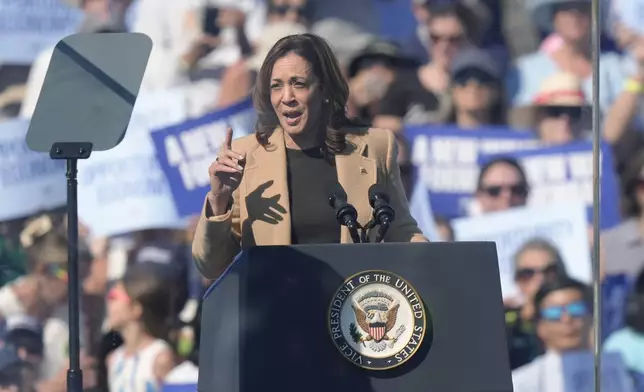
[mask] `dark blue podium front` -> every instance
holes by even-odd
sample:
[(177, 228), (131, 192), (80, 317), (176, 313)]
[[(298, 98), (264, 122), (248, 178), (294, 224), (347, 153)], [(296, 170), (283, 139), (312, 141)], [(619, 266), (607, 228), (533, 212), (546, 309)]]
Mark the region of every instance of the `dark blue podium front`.
[[(213, 284), (204, 297), (198, 391), (203, 392), (263, 392), (267, 391), (294, 392), (368, 392), (401, 391), (509, 392), (513, 391), (507, 351), (503, 308), (496, 248), (494, 243), (415, 243), (411, 244), (380, 244), (281, 246), (252, 248), (240, 254), (218, 281)], [(343, 356), (334, 343), (329, 328), (328, 315), (334, 296), (347, 279), (361, 272), (370, 270), (388, 271), (409, 281), (422, 299), (428, 315), (428, 332), (415, 355), (400, 366), (387, 370), (370, 370), (356, 365)]]

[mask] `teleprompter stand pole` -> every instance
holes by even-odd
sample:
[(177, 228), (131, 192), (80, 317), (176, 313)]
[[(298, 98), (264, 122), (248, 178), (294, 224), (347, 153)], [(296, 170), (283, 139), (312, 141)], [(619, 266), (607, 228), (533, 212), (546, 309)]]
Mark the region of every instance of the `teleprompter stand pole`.
[(88, 159), (92, 150), (92, 143), (54, 143), (50, 151), (50, 158), (59, 160), (66, 159), (67, 197), (68, 252), (68, 292), (69, 314), (69, 348), (70, 366), (67, 373), (67, 392), (83, 392), (82, 372), (80, 364), (80, 285), (78, 255), (78, 225), (77, 164), (79, 159)]

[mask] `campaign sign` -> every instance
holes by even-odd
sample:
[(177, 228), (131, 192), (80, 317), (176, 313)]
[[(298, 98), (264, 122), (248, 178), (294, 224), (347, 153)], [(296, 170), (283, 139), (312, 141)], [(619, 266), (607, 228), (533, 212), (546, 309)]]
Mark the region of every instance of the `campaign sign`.
[(552, 204), (545, 206), (531, 206), (511, 209), (504, 211), (476, 216), (456, 219), (451, 222), (457, 241), (487, 241), (496, 243), (502, 291), (504, 298), (513, 297), (518, 291), (515, 281), (515, 258), (516, 254), (526, 242), (537, 239), (546, 240), (555, 246), (561, 252), (567, 275), (589, 284), (592, 280), (591, 259), (588, 245), (587, 228), (584, 205), (577, 203)]
[(412, 143), (412, 161), (417, 169), (417, 182), (423, 184), (428, 191), (429, 197), (435, 215), (450, 219), (467, 215), (472, 197), (476, 190), (479, 171), (479, 155), (521, 150), (537, 147), (539, 143), (531, 132), (521, 132), (505, 127), (488, 127), (475, 130), (465, 130), (452, 126), (420, 126), (406, 128), (405, 133)]
[[(592, 143), (588, 141), (582, 141), (554, 147), (543, 147), (527, 151), (517, 151), (500, 154), (481, 154), (479, 163), (483, 164), (499, 156), (515, 158), (521, 163), (525, 171), (530, 188), (528, 205), (547, 205), (554, 202), (580, 200), (587, 206), (588, 216), (588, 222), (592, 222), (593, 190), (593, 152)], [(609, 145), (603, 143), (601, 149), (601, 198), (600, 211), (601, 229), (608, 229), (620, 223), (619, 198), (616, 176), (613, 168), (613, 159), (611, 150)]]
[(180, 216), (184, 217), (200, 213), (208, 190), (210, 181), (208, 168), (216, 158), (218, 150), (224, 141), (226, 129), (231, 126), (234, 132), (233, 137), (237, 138), (252, 133), (256, 118), (251, 99), (248, 98), (227, 108), (165, 128), (153, 131), (152, 136), (157, 152), (157, 159), (169, 182), (176, 208)]
[(76, 30), (83, 17), (81, 10), (71, 6), (60, 0), (0, 0), (0, 63), (21, 64), (29, 64), (44, 50), (55, 45), (58, 41)]
[[(567, 392), (590, 392), (595, 391), (594, 386), (594, 357), (592, 353), (588, 351), (574, 352), (565, 353), (562, 357), (562, 372), (564, 379), (564, 390)], [(601, 360), (601, 391), (606, 392), (633, 392), (633, 384), (625, 365), (620, 354), (616, 353), (603, 353)]]
[(122, 143), (108, 151), (93, 152), (90, 159), (79, 161), (78, 179), (79, 187), (78, 207), (80, 220), (91, 229), (92, 234), (99, 236), (109, 236), (147, 229), (180, 228), (184, 225), (179, 219), (175, 210), (167, 180), (157, 162), (153, 145), (147, 130), (138, 128), (129, 129)]
[(36, 152), (29, 149), (25, 139), (29, 123), (24, 119), (18, 119), (0, 122), (0, 201), (0, 221), (22, 218), (38, 212), (64, 206), (66, 201), (65, 161), (52, 160), (47, 153)]
[(610, 335), (624, 326), (625, 308), (628, 295), (629, 295), (632, 283), (628, 276), (623, 273), (618, 275), (609, 275), (604, 278), (602, 282), (602, 312), (601, 316), (602, 324), (601, 330), (602, 334), (603, 341)]

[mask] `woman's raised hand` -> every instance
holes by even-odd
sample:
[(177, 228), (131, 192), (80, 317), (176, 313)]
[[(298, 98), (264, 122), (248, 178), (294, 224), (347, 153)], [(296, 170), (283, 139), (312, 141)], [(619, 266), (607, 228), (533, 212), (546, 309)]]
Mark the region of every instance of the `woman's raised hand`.
[(215, 216), (226, 214), (233, 193), (238, 187), (243, 176), (245, 160), (245, 154), (237, 152), (232, 150), (232, 140), (233, 132), (232, 128), (228, 128), (226, 134), (224, 142), (219, 151), (218, 158), (209, 166), (209, 172), (211, 188), (209, 200), (212, 211)]

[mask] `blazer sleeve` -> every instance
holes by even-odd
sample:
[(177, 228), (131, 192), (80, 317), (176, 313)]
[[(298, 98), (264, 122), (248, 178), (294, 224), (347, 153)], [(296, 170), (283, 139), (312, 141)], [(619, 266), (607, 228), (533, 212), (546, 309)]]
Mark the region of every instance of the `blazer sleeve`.
[(385, 242), (430, 242), (423, 234), (414, 218), (411, 215), (408, 201), (404, 189), (401, 178), (400, 169), (397, 159), (398, 155), (398, 144), (392, 131), (386, 131), (388, 136), (387, 145), (386, 168), (387, 180), (386, 184), (387, 192), (390, 198), (390, 203), (396, 214), (395, 219), (389, 229), (385, 238)]
[(192, 256), (198, 270), (206, 279), (217, 279), (225, 270), (241, 250), (241, 232), (239, 198), (239, 189), (233, 193), (233, 201), (226, 214), (218, 216), (213, 216), (207, 196), (195, 232), (192, 248)]

